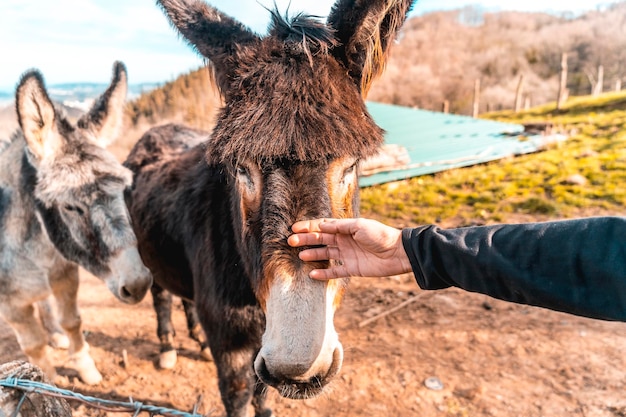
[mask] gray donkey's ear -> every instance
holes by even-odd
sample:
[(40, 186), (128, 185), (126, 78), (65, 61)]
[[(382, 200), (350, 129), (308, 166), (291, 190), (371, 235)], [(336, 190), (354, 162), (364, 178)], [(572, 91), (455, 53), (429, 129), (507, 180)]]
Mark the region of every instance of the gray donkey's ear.
[(56, 125), (56, 115), (54, 107), (46, 91), (42, 75), (36, 70), (29, 70), (22, 76), (16, 90), (16, 108), (18, 121), (24, 135), (30, 154), (40, 161), (46, 157), (54, 155), (62, 144)]
[(82, 129), (89, 130), (93, 135), (100, 146), (105, 147), (115, 141), (119, 135), (123, 124), (125, 103), (127, 91), (127, 72), (123, 63), (119, 62), (114, 63), (112, 80), (110, 85), (107, 89), (95, 102), (90, 110), (78, 120), (77, 126)]
[(157, 4), (164, 10), (171, 23), (194, 49), (209, 60), (214, 70), (218, 86), (223, 93), (227, 92), (230, 78), (233, 74), (236, 45), (242, 45), (253, 42), (260, 38), (240, 23), (201, 0), (157, 0)]
[(333, 55), (346, 66), (350, 75), (360, 89), (364, 98), (367, 94), (372, 82), (376, 78), (382, 73), (387, 59), (390, 47), (404, 22), (414, 0), (337, 0), (330, 13), (327, 22), (336, 32), (336, 36), (341, 45), (333, 49)]

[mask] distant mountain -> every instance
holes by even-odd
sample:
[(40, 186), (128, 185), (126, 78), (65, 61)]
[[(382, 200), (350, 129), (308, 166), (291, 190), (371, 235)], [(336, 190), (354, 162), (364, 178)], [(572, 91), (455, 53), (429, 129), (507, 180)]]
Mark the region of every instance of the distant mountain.
[(4, 107), (2, 106), (13, 100), (13, 94), (11, 93), (0, 91), (0, 107)]
[[(68, 107), (79, 109), (84, 111), (88, 109), (96, 98), (105, 91), (108, 86), (106, 83), (65, 83), (61, 84), (55, 84), (48, 86), (48, 92), (52, 100), (63, 104)], [(128, 92), (127, 99), (132, 100), (138, 97), (143, 93), (151, 91), (161, 85), (157, 83), (130, 84)], [(0, 91), (0, 107), (4, 107), (12, 102), (14, 98), (14, 92)]]
[[(106, 90), (109, 84), (99, 83), (67, 83), (50, 85), (47, 89), (51, 99), (60, 104), (65, 110), (66, 115), (71, 119), (77, 119), (82, 114), (90, 108), (96, 98)], [(18, 126), (15, 114), (14, 103), (14, 92), (0, 91), (0, 140), (9, 136)], [(161, 86), (156, 83), (143, 83), (129, 86), (127, 101), (135, 100), (144, 94)]]

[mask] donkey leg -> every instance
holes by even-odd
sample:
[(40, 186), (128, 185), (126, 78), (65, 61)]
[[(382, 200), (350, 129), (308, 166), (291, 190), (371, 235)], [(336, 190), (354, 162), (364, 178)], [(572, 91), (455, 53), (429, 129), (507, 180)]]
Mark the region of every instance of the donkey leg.
[(53, 296), (51, 295), (46, 298), (37, 302), (37, 306), (42, 323), (48, 334), (50, 343), (52, 347), (60, 349), (68, 349), (70, 343), (69, 339), (59, 324), (58, 316), (55, 309), (56, 305)]
[(185, 313), (190, 337), (194, 340), (199, 343), (201, 356), (204, 360), (210, 361), (212, 357), (206, 335), (199, 321), (198, 315), (194, 303), (183, 299), (182, 302)]
[(50, 348), (47, 343), (47, 336), (40, 322), (35, 315), (35, 307), (31, 304), (23, 306), (9, 305), (2, 309), (2, 316), (13, 329), (16, 335), (18, 343), (30, 362), (39, 367), (53, 382), (56, 377), (56, 371), (50, 359)]
[[(228, 320), (222, 314), (215, 316), (208, 310), (216, 308), (205, 304), (200, 305), (195, 303), (204, 331), (211, 336), (208, 340), (217, 370), (219, 387), (222, 401), (225, 407), (228, 417), (246, 417), (248, 409), (258, 388), (256, 375), (253, 366), (254, 356), (261, 342), (261, 335), (259, 331), (262, 326), (248, 308), (217, 307), (217, 310), (228, 309)], [(254, 404), (256, 417), (267, 417), (272, 415), (272, 411), (264, 406), (263, 396), (260, 401)]]
[(77, 296), (79, 284), (78, 267), (73, 264), (66, 264), (55, 269), (50, 276), (50, 281), (53, 293), (57, 301), (61, 325), (68, 336), (70, 341), (69, 352), (71, 365), (75, 368), (83, 382), (89, 385), (97, 384), (102, 381), (102, 376), (96, 367), (95, 363), (89, 353), (89, 346), (84, 337), (82, 330), (82, 321), (77, 304)]
[(159, 367), (163, 369), (172, 369), (175, 365), (177, 361), (177, 353), (173, 345), (175, 333), (171, 319), (172, 295), (154, 282), (151, 291), (153, 300), (153, 304), (157, 317), (157, 334), (160, 342)]
[(217, 352), (214, 346), (212, 352), (218, 375), (218, 384), (222, 400), (228, 417), (245, 417), (248, 415), (247, 411), (253, 397), (254, 387), (255, 381), (253, 367), (253, 351), (246, 349), (240, 349), (227, 351), (219, 350)]

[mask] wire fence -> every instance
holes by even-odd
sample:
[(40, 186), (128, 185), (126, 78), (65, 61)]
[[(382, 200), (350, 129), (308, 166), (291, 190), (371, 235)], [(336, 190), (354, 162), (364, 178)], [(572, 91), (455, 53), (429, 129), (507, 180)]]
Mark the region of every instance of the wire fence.
[(29, 393), (35, 393), (72, 401), (78, 401), (83, 403), (90, 407), (110, 412), (123, 412), (134, 413), (133, 417), (139, 416), (140, 413), (147, 412), (151, 416), (178, 417), (208, 417), (208, 415), (202, 415), (197, 413), (197, 408), (201, 401), (201, 396), (198, 400), (191, 413), (184, 412), (172, 409), (145, 404), (139, 401), (135, 401), (131, 398), (126, 402), (102, 399), (95, 397), (85, 395), (69, 390), (59, 388), (55, 386), (39, 382), (11, 377), (0, 379), (0, 387), (13, 388), (24, 392), (15, 410), (10, 416), (5, 414), (0, 408), (0, 417), (17, 417)]

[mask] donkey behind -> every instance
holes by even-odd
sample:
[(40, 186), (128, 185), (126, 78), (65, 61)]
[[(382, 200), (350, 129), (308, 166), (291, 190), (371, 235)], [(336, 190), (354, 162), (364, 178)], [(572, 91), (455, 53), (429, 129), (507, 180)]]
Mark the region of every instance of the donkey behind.
[(152, 282), (151, 274), (141, 261), (123, 197), (124, 189), (131, 184), (132, 174), (103, 148), (116, 138), (121, 127), (127, 86), (127, 75), (123, 64), (115, 62), (112, 83), (87, 114), (73, 126), (52, 103), (45, 89), (42, 77), (35, 69), (22, 75), (16, 93), (16, 108), (20, 129), (4, 142), (0, 154), (0, 314), (13, 328), (21, 347), (31, 362), (43, 369), (49, 376), (54, 377), (55, 370), (48, 357), (47, 335), (35, 313), (37, 303), (45, 305), (46, 299), (51, 293), (56, 297), (61, 325), (69, 337), (70, 357), (82, 380), (88, 384), (97, 384), (102, 378), (88, 352), (89, 348), (81, 332), (81, 319), (77, 308), (78, 264), (102, 280), (117, 298), (126, 303), (137, 303), (144, 297)]
[(321, 265), (303, 263), (287, 242), (291, 225), (298, 220), (322, 217), (358, 217), (358, 161), (375, 153), (383, 140), (382, 131), (369, 116), (363, 99), (373, 79), (382, 71), (387, 53), (410, 8), (412, 0), (337, 0), (326, 23), (301, 14), (288, 21), (274, 11), (269, 35), (262, 38), (201, 0), (158, 0), (170, 20), (195, 49), (209, 59), (225, 103), (210, 136), (182, 126), (170, 125), (154, 128), (145, 134), (130, 153), (125, 164), (135, 172), (134, 185), (127, 198), (142, 257), (153, 273), (156, 283), (168, 291), (194, 301), (216, 365), (222, 399), (229, 417), (245, 416), (251, 400), (257, 417), (272, 415), (264, 403), (267, 384), (276, 388), (282, 396), (294, 399), (308, 398), (320, 394), (342, 367), (343, 349), (333, 325), (334, 312), (341, 302), (347, 280), (315, 281), (308, 277), (310, 270)]

